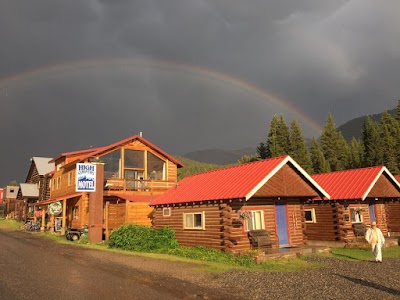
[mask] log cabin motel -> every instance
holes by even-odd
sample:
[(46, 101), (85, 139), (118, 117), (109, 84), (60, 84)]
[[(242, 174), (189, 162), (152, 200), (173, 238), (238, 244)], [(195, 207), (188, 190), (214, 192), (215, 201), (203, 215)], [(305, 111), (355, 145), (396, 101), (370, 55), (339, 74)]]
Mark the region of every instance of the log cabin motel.
[(366, 232), (364, 227), (370, 225), (372, 221), (376, 221), (378, 226), (382, 231), (384, 235), (395, 234), (395, 230), (400, 232), (399, 220), (400, 206), (399, 200), (400, 196), (400, 186), (398, 182), (386, 167), (380, 166), (375, 167), (347, 170), (321, 174), (316, 174), (312, 176), (315, 181), (331, 195), (330, 200), (322, 198), (309, 201), (304, 205), (306, 220), (306, 235), (309, 240), (342, 241), (350, 241), (355, 239), (356, 235), (362, 235), (362, 231)]
[(249, 232), (257, 230), (266, 230), (269, 234), (273, 247), (300, 246), (306, 244), (305, 229), (304, 202), (314, 198), (330, 198), (329, 194), (289, 156), (283, 156), (255, 162), (244, 164), (186, 177), (166, 192), (149, 203), (154, 209), (152, 216), (152, 223), (155, 228), (161, 228), (167, 225), (175, 230), (177, 240), (181, 245), (192, 246), (200, 245), (232, 252), (238, 252), (254, 248), (249, 239)]
[[(177, 182), (177, 169), (183, 166), (183, 164), (141, 136), (136, 135), (107, 146), (60, 154), (51, 161), (54, 165), (54, 172), (52, 176), (50, 191), (50, 198), (39, 202), (35, 205), (43, 214), (42, 222), (44, 222), (46, 212), (50, 204), (60, 202), (63, 211), (58, 215), (52, 215), (47, 226), (63, 233), (67, 227), (79, 229), (88, 226), (90, 239), (94, 242), (100, 241), (109, 235), (110, 231), (126, 223), (133, 223), (151, 226), (151, 222), (148, 215), (151, 211), (148, 203), (157, 196), (163, 193)], [(82, 163), (92, 163), (92, 165), (84, 165), (80, 168), (96, 168), (96, 186), (83, 185), (79, 186), (92, 192), (77, 191), (77, 167)], [(86, 178), (80, 178), (85, 182)]]

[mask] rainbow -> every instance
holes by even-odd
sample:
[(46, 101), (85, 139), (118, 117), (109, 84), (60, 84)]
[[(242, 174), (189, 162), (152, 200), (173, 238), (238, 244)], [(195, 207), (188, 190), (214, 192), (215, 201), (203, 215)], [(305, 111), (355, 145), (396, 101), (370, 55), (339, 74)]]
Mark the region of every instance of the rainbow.
[(182, 72), (189, 72), (197, 76), (205, 77), (218, 83), (230, 85), (257, 96), (260, 100), (280, 106), (283, 110), (294, 114), (299, 121), (302, 121), (313, 130), (315, 134), (320, 134), (322, 130), (321, 125), (295, 105), (281, 97), (256, 85), (234, 76), (213, 69), (207, 68), (201, 66), (155, 59), (143, 58), (99, 58), (93, 59), (79, 60), (57, 64), (48, 65), (11, 75), (0, 79), (0, 90), (5, 89), (9, 86), (13, 86), (18, 83), (19, 86), (24, 83), (33, 82), (39, 78), (48, 77), (53, 77), (65, 73), (94, 68), (112, 66), (117, 66), (122, 68), (137, 67), (141, 67), (170, 70)]

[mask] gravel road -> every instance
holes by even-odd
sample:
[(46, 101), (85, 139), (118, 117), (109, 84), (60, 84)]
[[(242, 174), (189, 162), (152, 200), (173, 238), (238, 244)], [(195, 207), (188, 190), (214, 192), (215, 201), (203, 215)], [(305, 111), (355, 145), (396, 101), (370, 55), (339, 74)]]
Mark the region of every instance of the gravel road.
[(47, 299), (117, 299), (158, 299), (295, 299), (400, 299), (400, 259), (385, 259), (382, 264), (363, 261), (348, 261), (319, 256), (311, 256), (306, 259), (323, 263), (325, 267), (295, 272), (264, 272), (235, 270), (224, 273), (208, 273), (199, 270), (197, 265), (104, 251), (80, 248), (68, 245), (61, 245), (29, 233), (0, 230), (0, 299), (38, 299), (47, 294)]

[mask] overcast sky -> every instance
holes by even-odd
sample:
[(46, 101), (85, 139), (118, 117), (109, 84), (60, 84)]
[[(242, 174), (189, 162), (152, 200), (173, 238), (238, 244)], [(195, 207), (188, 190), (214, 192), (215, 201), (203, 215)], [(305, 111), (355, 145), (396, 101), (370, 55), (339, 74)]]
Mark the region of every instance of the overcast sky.
[(14, 179), (24, 182), (32, 156), (55, 156), (62, 152), (109, 144), (140, 132), (146, 138), (172, 155), (179, 155), (190, 151), (214, 148), (235, 149), (256, 145), (265, 139), (272, 115), (282, 113), (289, 124), (294, 117), (299, 121), (307, 137), (318, 136), (328, 113), (332, 113), (337, 125), (359, 116), (394, 108), (400, 95), (400, 1), (396, 0), (245, 0), (87, 0), (83, 1), (27, 0), (0, 0), (0, 134), (1, 138), (0, 187)]

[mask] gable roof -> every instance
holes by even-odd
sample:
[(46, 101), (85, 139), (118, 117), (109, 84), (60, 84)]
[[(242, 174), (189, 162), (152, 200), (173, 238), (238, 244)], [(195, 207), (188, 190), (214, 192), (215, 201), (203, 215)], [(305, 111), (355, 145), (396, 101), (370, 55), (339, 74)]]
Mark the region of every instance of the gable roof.
[(83, 155), (89, 153), (91, 153), (97, 151), (104, 147), (95, 147), (97, 148), (92, 148), (80, 150), (68, 152), (62, 153), (54, 158), (50, 160), (50, 162), (54, 162), (60, 158), (65, 157), (76, 155)]
[(34, 198), (38, 198), (39, 196), (39, 190), (37, 184), (27, 183), (21, 183), (20, 185), (22, 197)]
[(397, 181), (398, 182), (400, 183), (400, 175), (394, 175), (394, 177)]
[(328, 198), (331, 197), (289, 156), (282, 156), (274, 158), (234, 166), (215, 170), (195, 175), (186, 177), (175, 186), (171, 188), (165, 193), (150, 202), (150, 205), (168, 204), (190, 202), (195, 202), (207, 200), (238, 199), (243, 199), (248, 200), (272, 177), (286, 164), (290, 163), (318, 190), (320, 194)]
[(53, 160), (51, 158), (41, 157), (32, 157), (32, 161), (33, 161), (40, 176), (44, 176), (45, 175), (53, 170), (54, 170), (54, 162), (49, 162)]
[(380, 166), (366, 168), (354, 169), (313, 175), (312, 177), (331, 195), (331, 199), (338, 200), (348, 200), (352, 199), (365, 200), (368, 195), (381, 175), (385, 173), (390, 177), (399, 190), (400, 189), (400, 185), (386, 167), (381, 166)]
[(151, 148), (165, 157), (176, 164), (178, 168), (182, 167), (185, 165), (170, 155), (141, 136), (139, 135), (134, 135), (110, 145), (93, 149), (95, 151), (90, 151), (85, 155), (72, 162), (65, 165), (64, 168), (80, 162), (82, 162), (92, 157), (94, 157), (100, 155), (113, 149), (119, 147), (132, 141), (137, 140)]

